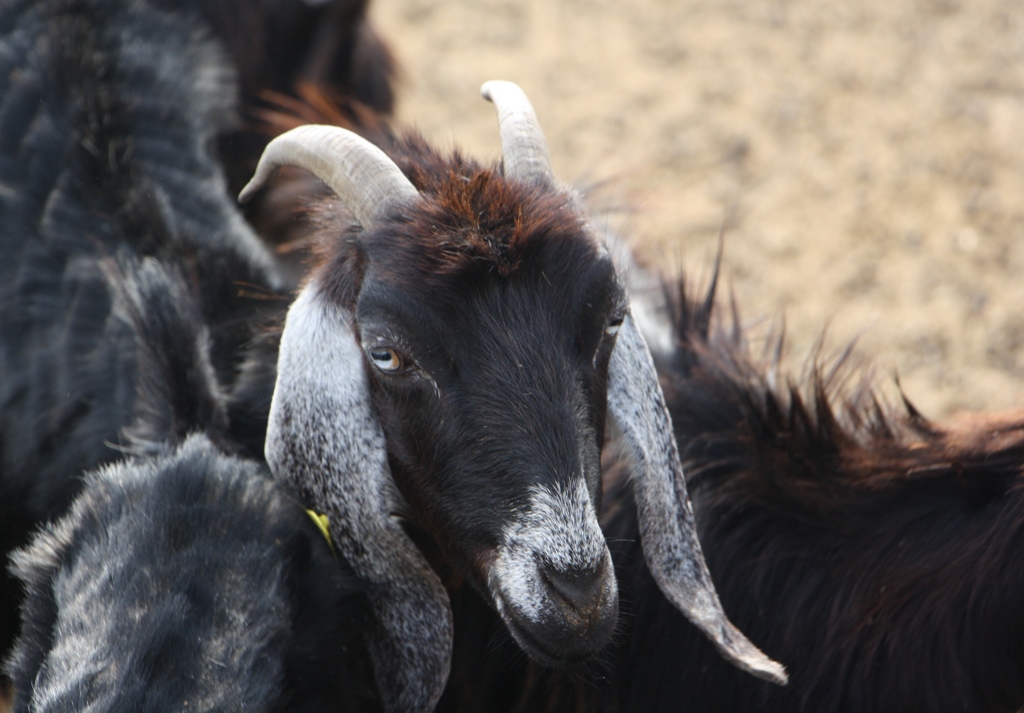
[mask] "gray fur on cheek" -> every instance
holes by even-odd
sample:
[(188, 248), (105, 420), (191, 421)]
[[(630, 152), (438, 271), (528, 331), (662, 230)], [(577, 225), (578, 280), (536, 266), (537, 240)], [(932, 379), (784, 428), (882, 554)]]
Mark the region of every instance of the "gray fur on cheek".
[(315, 279), (306, 287), (289, 310), (279, 353), (277, 386), (272, 401), (265, 453), (275, 477), (296, 485), (312, 506), (329, 515), (332, 540), (358, 575), (373, 583), (373, 604), (376, 622), (370, 645), (379, 692), (388, 711), (432, 711), (442, 692), (449, 672), (452, 640), (452, 617), (448, 597), (439, 579), (392, 515), (401, 510), (402, 502), (388, 468), (384, 435), (372, 407), (362, 353), (353, 331), (352, 316), (321, 297)]
[(647, 565), (665, 596), (716, 645), (722, 654), (736, 666), (766, 680), (781, 684), (787, 681), (784, 667), (763, 654), (728, 620), (723, 610), (702, 554), (670, 419), (650, 352), (632, 317), (627, 315), (619, 332), (609, 366), (608, 413), (622, 435), (632, 467), (632, 477), (643, 549)]
[(606, 598), (617, 596), (615, 579), (610, 556), (590, 498), (585, 480), (580, 476), (564, 486), (558, 485), (552, 488), (537, 485), (531, 489), (529, 504), (503, 531), (497, 557), (490, 571), (489, 584), (492, 591), (501, 594), (496, 604), (504, 616), (510, 608), (534, 622), (539, 622), (551, 609), (550, 594), (539, 569), (541, 563), (559, 572), (595, 570), (604, 564), (607, 575), (602, 584)]

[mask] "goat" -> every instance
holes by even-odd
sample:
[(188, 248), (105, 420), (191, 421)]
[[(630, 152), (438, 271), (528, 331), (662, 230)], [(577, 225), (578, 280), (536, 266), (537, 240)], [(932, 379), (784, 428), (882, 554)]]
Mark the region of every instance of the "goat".
[(325, 230), (320, 258), (290, 309), (283, 328), (265, 452), (272, 471), (330, 517), (332, 538), (358, 575), (373, 583), (377, 629), (369, 644), (379, 688), (389, 710), (428, 710), (439, 700), (448, 672), (452, 632), (450, 605), (438, 570), (450, 584), (463, 580), (482, 594), (524, 651), (547, 666), (592, 659), (607, 644), (617, 623), (618, 595), (609, 552), (597, 522), (606, 408), (628, 452), (645, 557), (662, 591), (736, 665), (769, 680), (785, 681), (783, 668), (760, 653), (725, 617), (701, 557), (668, 416), (650, 355), (631, 317), (611, 259), (588, 223), (575, 194), (555, 182), (534, 111), (522, 91), (510, 82), (491, 82), (482, 91), (497, 106), (503, 150), (501, 167), (486, 168), (458, 154), (444, 158), (415, 135), (400, 135), (381, 149), (342, 128), (303, 126), (272, 140), (241, 200), (253, 195), (281, 164), (306, 169), (324, 181), (348, 208), (358, 227), (342, 212)]
[[(65, 512), (82, 486), (81, 472), (122, 459), (126, 451), (145, 452), (197, 429), (225, 450), (260, 455), (265, 425), (251, 423), (244, 393), (234, 400), (231, 387), (259, 314), (276, 309), (276, 301), (250, 299), (237, 287), (271, 299), (280, 280), (271, 256), (240, 217), (213, 149), (213, 139), (232, 131), (236, 105), (233, 71), (204, 23), (224, 5), (118, 0), (8, 2), (0, 11), (0, 180), (4, 187), (0, 204), (0, 375), (0, 542), (4, 555), (25, 543), (32, 528)], [(151, 301), (126, 311), (118, 292), (126, 282), (109, 265), (154, 259), (190, 286), (176, 300), (196, 303), (176, 320), (196, 326), (194, 338), (170, 337), (160, 328), (174, 312)], [(22, 587), (5, 572), (0, 588), (0, 657), (14, 639)], [(169, 374), (154, 373), (151, 365), (163, 365)]]
[[(430, 710), (443, 690), (449, 667), (452, 623), (447, 593), (431, 563), (485, 592), (522, 648), (553, 665), (591, 657), (606, 644), (617, 622), (617, 587), (597, 513), (606, 409), (630, 446), (646, 555), (664, 591), (734, 662), (763, 677), (784, 680), (782, 667), (764, 657), (725, 617), (700, 553), (669, 422), (649, 354), (631, 319), (610, 259), (594, 236), (573, 194), (555, 183), (533, 110), (516, 86), (497, 82), (485, 88), (499, 109), (504, 166), (487, 169), (459, 156), (444, 158), (413, 136), (393, 140), (393, 160), (354, 134), (305, 126), (270, 143), (246, 197), (282, 162), (309, 168), (340, 194), (361, 230), (339, 213), (319, 264), (287, 313), (280, 346), (265, 452), (274, 474), (329, 517), (338, 552), (368, 584), (374, 616), (367, 640), (378, 688), (386, 710)], [(0, 81), (0, 177), (6, 189), (0, 213), (7, 292), (0, 306), (0, 366), (5, 508), (32, 523), (59, 512), (77, 491), (77, 474), (122, 457), (122, 449), (150, 451), (166, 432), (178, 438), (197, 429), (226, 449), (252, 450), (220, 395), (242, 391), (239, 376), (270, 373), (246, 350), (263, 303), (238, 296), (239, 281), (272, 296), (279, 280), (272, 260), (224, 196), (224, 177), (209, 152), (221, 118), (231, 113), (226, 66), (193, 17), (160, 11), (142, 0), (24, 0), (0, 10), (5, 74)], [(111, 255), (117, 264), (153, 258), (191, 285), (202, 339), (157, 343), (156, 354), (146, 355), (148, 323), (121, 318), (105, 265)], [(189, 362), (199, 366), (179, 373), (218, 385), (202, 400), (183, 387), (184, 403), (139, 398), (139, 364)], [(148, 407), (162, 411), (142, 423), (163, 423), (153, 439), (135, 425)]]
[[(683, 282), (668, 303), (675, 348), (659, 359), (658, 367), (686, 474), (703, 551), (726, 610), (774, 657), (786, 661), (791, 684), (783, 689), (734, 674), (666, 600), (644, 562), (622, 463), (608, 463), (609, 490), (603, 522), (629, 615), (600, 675), (573, 679), (486, 654), (487, 634), (465, 638), (459, 650), (452, 683), (472, 677), (476, 690), (461, 685), (444, 698), (438, 710), (657, 711), (785, 711), (789, 712), (1018, 711), (1024, 706), (1024, 626), (1017, 602), (1024, 580), (1024, 423), (1020, 413), (969, 417), (943, 426), (926, 420), (906, 399), (902, 410), (884, 406), (866, 370), (858, 372), (849, 353), (815, 369), (805, 384), (784, 381), (776, 372), (781, 336), (763, 358), (752, 355), (734, 307), (731, 323), (716, 316), (715, 279), (703, 298), (688, 293)], [(474, 602), (462, 601), (461, 608), (483, 626), (487, 620)]]
[(37, 535), (30, 547), (13, 555), (14, 570), (27, 589), (20, 639), (7, 669), (16, 689), (14, 713), (75, 710), (106, 711), (379, 711), (360, 633), (368, 627), (369, 606), (360, 581), (338, 566), (323, 536), (299, 505), (254, 461), (225, 455), (206, 437), (196, 435), (169, 453), (106, 466), (88, 477), (69, 514)]
[[(4, 497), (0, 499), (4, 551), (22, 544), (33, 526), (64, 513), (77, 494), (72, 512), (16, 557), (19, 578), (4, 581), (5, 646), (13, 637), (18, 600), (25, 594), (21, 638), (8, 670), (17, 688), (17, 709), (168, 710), (184, 706), (223, 710), (379, 710), (361, 642), (368, 614), (362, 583), (337, 564), (303, 510), (255, 464), (223, 453), (245, 449), (226, 394), (251, 334), (252, 317), (267, 304), (238, 296), (237, 281), (270, 297), (278, 278), (270, 256), (241, 219), (210, 146), (234, 111), (231, 70), (196, 16), (139, 2), (11, 3), (1, 10), (3, 81), (0, 217), (4, 292), (0, 301), (0, 386)], [(81, 471), (123, 459), (127, 450), (140, 458), (114, 464), (82, 481)], [(169, 454), (159, 454), (194, 430), (203, 432)]]
[(111, 316), (139, 341), (133, 364), (133, 397), (133, 422), (121, 432), (121, 442), (131, 457), (89, 474), (69, 513), (36, 536), (30, 546), (13, 554), (14, 572), (25, 587), (21, 633), (6, 671), (15, 685), (15, 711), (317, 710), (380, 711), (365, 653), (364, 637), (370, 612), (365, 587), (333, 553), (296, 500), (269, 477), (265, 464), (233, 455), (225, 398), (210, 359), (211, 345), (195, 283), (173, 253), (144, 257), (123, 250), (95, 260), (111, 302)]
[[(160, 11), (142, 0), (21, 0), (0, 6), (0, 255), (0, 480), (0, 546), (4, 554), (25, 543), (33, 527), (64, 512), (81, 487), (80, 473), (122, 458), (129, 443), (125, 433), (144, 408), (162, 408), (169, 431), (180, 436), (194, 430), (224, 433), (224, 442), (242, 443), (245, 436), (231, 431), (225, 404), (193, 397), (189, 388), (176, 391), (185, 401), (174, 404), (140, 400), (139, 360), (152, 345), (116, 311), (105, 264), (150, 256), (176, 269), (196, 292), (196, 314), (210, 348), (203, 350), (221, 392), (233, 381), (252, 335), (252, 323), (268, 302), (249, 298), (237, 286), (245, 283), (249, 293), (271, 295), (279, 282), (273, 258), (243, 220), (226, 189), (225, 178), (211, 150), (217, 133), (230, 127), (234, 94), (230, 68), (197, 17)], [(8, 577), (0, 588), (0, 650), (7, 647), (15, 634), (20, 586)], [(192, 360), (190, 343), (161, 342), (159, 358), (167, 363)], [(184, 371), (185, 378), (206, 378), (199, 372)]]

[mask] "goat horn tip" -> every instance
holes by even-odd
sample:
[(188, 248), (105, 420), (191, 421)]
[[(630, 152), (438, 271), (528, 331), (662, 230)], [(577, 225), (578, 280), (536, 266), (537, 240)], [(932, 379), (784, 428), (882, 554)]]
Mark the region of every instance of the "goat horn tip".
[(237, 199), (240, 204), (245, 204), (254, 196), (261, 186), (261, 182), (258, 182), (254, 179), (249, 181), (239, 194)]
[(784, 666), (780, 663), (770, 658), (758, 648), (730, 622), (726, 622), (725, 626), (726, 632), (724, 637), (715, 641), (725, 656), (733, 661), (739, 667), (756, 677), (778, 685), (788, 685), (788, 675)]
[(765, 658), (764, 662), (759, 662), (758, 668), (751, 667), (750, 672), (752, 675), (772, 683), (782, 686), (787, 685), (789, 680), (785, 667), (781, 664), (773, 660)]
[(496, 90), (500, 91), (500, 86), (511, 86), (520, 89), (515, 83), (503, 80), (490, 80), (483, 83), (480, 90), (483, 98), (493, 102), (493, 95)]

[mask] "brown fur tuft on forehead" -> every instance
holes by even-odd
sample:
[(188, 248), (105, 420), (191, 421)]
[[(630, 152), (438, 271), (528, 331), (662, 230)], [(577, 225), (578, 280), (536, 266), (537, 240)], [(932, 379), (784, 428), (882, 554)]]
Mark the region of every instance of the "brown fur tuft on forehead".
[(555, 187), (532, 184), (505, 178), (498, 166), (485, 167), (455, 151), (448, 155), (442, 155), (426, 143), (419, 134), (411, 133), (397, 139), (387, 151), (426, 199), (408, 212), (409, 223), (394, 228), (406, 239), (413, 241), (432, 262), (431, 269), (442, 275), (484, 266), (502, 276), (509, 276), (519, 268), (525, 255), (537, 242), (554, 240), (578, 242), (589, 251), (593, 249), (593, 242), (587, 231), (586, 218), (575, 205), (569, 193)]

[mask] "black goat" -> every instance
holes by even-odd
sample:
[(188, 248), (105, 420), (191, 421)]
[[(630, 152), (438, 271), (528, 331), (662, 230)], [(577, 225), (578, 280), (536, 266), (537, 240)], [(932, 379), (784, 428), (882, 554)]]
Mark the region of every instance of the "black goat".
[(1024, 708), (1024, 624), (1017, 601), (1024, 580), (1024, 419), (1019, 413), (968, 418), (945, 426), (928, 422), (906, 402), (902, 412), (882, 406), (866, 375), (859, 379), (848, 355), (815, 370), (805, 385), (796, 386), (778, 376), (776, 360), (781, 338), (763, 359), (752, 356), (734, 309), (731, 324), (715, 313), (714, 287), (700, 300), (681, 287), (670, 304), (676, 347), (658, 365), (688, 481), (703, 550), (727, 612), (772, 655), (787, 662), (791, 685), (781, 689), (735, 674), (664, 598), (643, 559), (636, 520), (620, 466), (611, 463), (603, 529), (610, 543), (625, 609), (623, 632), (598, 675), (570, 677), (486, 653), (494, 625), (471, 596), (460, 599), (458, 611), (484, 629), (457, 641), (452, 686), (439, 711), (799, 711), (808, 713), (928, 711), (1013, 712)]
[(110, 303), (110, 316), (137, 340), (130, 381), (123, 376), (122, 388), (132, 388), (132, 423), (121, 430), (122, 445), (135, 456), (89, 475), (69, 514), (37, 536), (31, 546), (14, 554), (15, 571), (26, 590), (20, 639), (6, 670), (15, 685), (17, 711), (323, 710), (380, 711), (364, 644), (371, 614), (364, 586), (335, 556), (300, 504), (271, 479), (264, 464), (223, 453), (235, 446), (227, 428), (227, 403), (209, 356), (211, 345), (196, 285), (169, 245), (162, 256), (141, 256), (121, 245), (111, 256), (92, 258)]
[(223, 454), (204, 436), (193, 436), (167, 454), (108, 466), (87, 477), (84, 488), (68, 515), (42, 532), (28, 549), (16, 552), (14, 570), (27, 587), (21, 637), (7, 671), (16, 686), (15, 713), (85, 710), (160, 713), (174, 711), (379, 711), (361, 633), (368, 627), (369, 603), (358, 580), (338, 566), (323, 536), (298, 503), (271, 480), (263, 465)]
[(763, 657), (725, 618), (702, 562), (670, 425), (650, 355), (631, 318), (609, 254), (590, 227), (575, 195), (555, 182), (533, 109), (516, 85), (497, 81), (485, 85), (485, 95), (497, 104), (503, 144), (503, 166), (485, 168), (459, 155), (444, 158), (415, 136), (397, 137), (381, 150), (342, 129), (307, 125), (272, 141), (243, 197), (251, 196), (280, 164), (308, 169), (328, 184), (349, 208), (361, 230), (344, 213), (327, 223), (319, 262), (290, 310), (281, 339), (277, 381), (270, 411), (266, 455), (272, 469), (330, 517), (333, 539), (358, 574), (374, 583), (378, 630), (370, 645), (381, 692), (389, 709), (428, 710), (440, 695), (447, 675), (452, 627), (446, 590), (435, 572), (443, 572), (449, 584), (463, 580), (483, 595), (522, 648), (544, 665), (564, 665), (598, 656), (617, 624), (618, 596), (609, 553), (597, 521), (601, 495), (600, 457), (607, 413), (619, 430), (634, 471), (632, 480), (646, 559), (665, 593), (733, 662), (767, 679), (785, 680), (781, 667)]
[[(125, 432), (146, 408), (163, 410), (168, 432), (180, 437), (196, 429), (239, 443), (246, 439), (231, 432), (225, 404), (199, 398), (200, 391), (179, 388), (180, 404), (140, 398), (139, 362), (151, 348), (165, 364), (191, 361), (199, 371), (178, 370), (188, 379), (203, 380), (202, 369), (210, 369), (221, 393), (233, 381), (252, 333), (251, 322), (267, 303), (240, 295), (239, 284), (249, 285), (249, 292), (269, 294), (278, 281), (271, 256), (245, 224), (227, 192), (223, 174), (211, 153), (213, 140), (232, 118), (234, 93), (230, 69), (196, 17), (158, 10), (142, 0), (21, 0), (0, 6), (0, 277), (0, 546), (4, 554), (25, 543), (33, 527), (64, 512), (81, 486), (81, 472), (118, 459), (133, 445)], [(200, 360), (192, 352), (195, 342), (153, 344), (116, 308), (108, 272), (111, 265), (156, 259), (191, 284), (198, 333), (209, 343)], [(0, 649), (7, 647), (15, 634), (19, 586), (7, 577), (0, 592)]]

